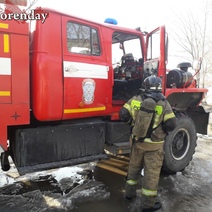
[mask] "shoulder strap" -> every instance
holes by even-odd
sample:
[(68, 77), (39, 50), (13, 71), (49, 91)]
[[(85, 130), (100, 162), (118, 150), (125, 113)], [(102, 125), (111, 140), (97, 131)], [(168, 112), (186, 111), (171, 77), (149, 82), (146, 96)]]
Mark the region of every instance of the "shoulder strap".
[(154, 129), (155, 131), (155, 127), (153, 130), (154, 119), (155, 115), (155, 111), (154, 110), (153, 114), (149, 127), (147, 132), (147, 136), (145, 137), (150, 138), (150, 137), (152, 133)]

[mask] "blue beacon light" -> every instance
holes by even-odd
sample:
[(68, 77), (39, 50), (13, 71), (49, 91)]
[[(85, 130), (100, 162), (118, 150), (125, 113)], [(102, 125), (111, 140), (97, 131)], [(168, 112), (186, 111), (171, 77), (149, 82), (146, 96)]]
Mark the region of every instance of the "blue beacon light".
[(116, 20), (112, 18), (106, 18), (104, 22), (105, 23), (116, 25), (118, 24), (117, 20)]

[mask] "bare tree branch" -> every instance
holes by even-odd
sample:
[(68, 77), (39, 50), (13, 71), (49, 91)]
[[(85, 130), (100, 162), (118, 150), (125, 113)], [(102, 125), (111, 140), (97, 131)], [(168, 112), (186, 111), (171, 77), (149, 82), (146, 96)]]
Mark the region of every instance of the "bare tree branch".
[(181, 47), (182, 51), (186, 52), (188, 55), (189, 61), (193, 61), (193, 60), (202, 58), (203, 63), (202, 64), (202, 68), (201, 72), (202, 74), (201, 79), (198, 73), (197, 79), (199, 86), (201, 80), (203, 87), (205, 83), (205, 76), (209, 69), (212, 73), (211, 66), (212, 68), (212, 36), (210, 36), (212, 28), (209, 23), (209, 19), (212, 18), (212, 6), (209, 0), (202, 1), (202, 5), (199, 10), (198, 14), (193, 12), (194, 11), (189, 11), (184, 15), (174, 12), (172, 13), (176, 16), (175, 27), (172, 32), (173, 38), (177, 44)]

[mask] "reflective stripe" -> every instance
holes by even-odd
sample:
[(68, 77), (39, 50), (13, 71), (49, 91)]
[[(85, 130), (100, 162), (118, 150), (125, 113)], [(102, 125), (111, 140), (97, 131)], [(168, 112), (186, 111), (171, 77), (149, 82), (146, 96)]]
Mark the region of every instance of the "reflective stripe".
[(109, 67), (104, 65), (91, 64), (89, 63), (75, 62), (67, 61), (63, 61), (63, 69), (64, 77), (67, 78), (87, 78), (104, 79), (108, 79), (108, 77)]
[(141, 102), (137, 100), (132, 100), (131, 103), (131, 108), (134, 110), (139, 110), (141, 106)]
[(9, 25), (4, 23), (0, 23), (0, 28), (7, 29), (9, 28)]
[(159, 105), (156, 105), (155, 110), (154, 122), (153, 127), (154, 128), (158, 127), (158, 126), (160, 123), (160, 118), (163, 113), (163, 106)]
[(0, 96), (10, 96), (10, 91), (0, 91)]
[(129, 112), (132, 117), (132, 110), (129, 104), (125, 103), (123, 107), (126, 108)]
[(7, 53), (9, 52), (9, 35), (8, 34), (4, 34), (4, 52)]
[(160, 121), (160, 115), (156, 114), (155, 114), (154, 121), (153, 128), (155, 128), (159, 125)]
[(173, 113), (165, 114), (164, 118), (164, 122), (167, 121), (167, 120), (175, 117), (175, 114), (172, 112)]
[(163, 111), (163, 107), (160, 105), (156, 105), (155, 110), (156, 114), (161, 115), (162, 115)]
[(127, 182), (126, 180), (127, 184), (132, 185), (137, 185), (138, 183), (138, 181), (136, 180), (127, 180)]
[(157, 144), (164, 143), (164, 141), (165, 140), (156, 142), (152, 141), (150, 138), (146, 138), (145, 137), (144, 142), (149, 143)]
[(127, 109), (129, 111), (131, 111), (131, 108), (129, 104), (125, 103), (123, 107)]
[(132, 110), (131, 115), (133, 119), (134, 120), (135, 120), (139, 110), (140, 110), (141, 105), (141, 101), (137, 100), (132, 100), (131, 102), (131, 106)]
[(0, 57), (0, 65), (1, 63), (0, 75), (11, 75), (11, 58), (8, 58)]
[(155, 190), (149, 190), (142, 188), (141, 193), (146, 196), (157, 196), (157, 191)]
[(102, 111), (106, 110), (106, 107), (104, 106), (100, 107), (88, 108), (72, 109), (64, 109), (64, 114), (78, 113), (91, 112)]

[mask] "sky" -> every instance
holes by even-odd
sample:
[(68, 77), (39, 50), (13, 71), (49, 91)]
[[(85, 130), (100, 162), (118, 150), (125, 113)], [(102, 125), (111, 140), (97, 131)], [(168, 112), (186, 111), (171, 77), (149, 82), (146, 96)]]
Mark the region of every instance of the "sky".
[[(35, 7), (40, 6), (50, 8), (64, 12), (71, 15), (77, 16), (98, 22), (103, 23), (106, 18), (113, 18), (117, 20), (119, 26), (130, 28), (135, 28), (140, 27), (142, 31), (146, 31), (149, 32), (158, 27), (165, 24), (167, 32), (174, 29), (175, 22), (176, 22), (175, 18), (174, 13), (179, 14), (179, 16), (184, 15), (189, 11), (197, 11), (198, 16), (199, 4), (202, 2), (190, 0), (180, 0), (176, 1), (170, 0), (145, 0), (147, 1), (139, 0), (131, 0), (127, 1), (123, 0), (107, 0), (105, 1), (95, 0), (38, 0), (34, 6)], [(176, 67), (179, 62), (186, 62), (181, 59), (170, 56), (168, 65), (172, 68), (176, 68)], [(178, 51), (178, 47), (172, 43), (174, 42), (169, 39), (169, 52), (174, 52)], [(31, 2), (34, 0), (30, 0)]]
[(130, 27), (131, 28), (140, 27), (144, 30), (150, 30), (166, 23), (170, 24), (172, 17), (173, 12), (181, 13), (182, 12), (186, 12), (186, 10), (196, 10), (198, 7), (198, 1), (188, 0), (180, 0), (176, 1), (170, 0), (145, 0), (147, 1), (139, 0), (132, 0), (128, 1), (122, 0), (105, 0), (107, 1), (94, 0), (37, 0), (36, 6), (40, 5), (41, 6), (47, 7), (63, 11), (69, 14), (75, 15), (100, 22), (104, 22), (105, 18), (115, 18), (120, 26)]

